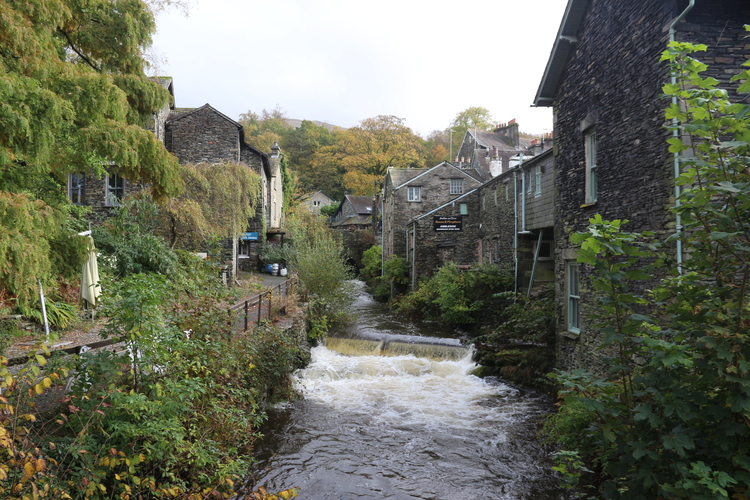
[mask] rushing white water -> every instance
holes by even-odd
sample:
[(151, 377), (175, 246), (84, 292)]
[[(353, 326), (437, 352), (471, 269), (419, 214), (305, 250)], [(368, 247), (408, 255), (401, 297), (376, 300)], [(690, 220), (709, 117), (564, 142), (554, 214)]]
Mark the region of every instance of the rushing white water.
[[(457, 361), (442, 361), (409, 355), (369, 356), (377, 340), (364, 340), (362, 352), (343, 355), (321, 346), (312, 349), (312, 362), (294, 375), (294, 384), (302, 398), (269, 411), (269, 421), (263, 431), (266, 435), (256, 450), (257, 465), (250, 471), (248, 486), (264, 486), (271, 492), (297, 486), (301, 499), (328, 500), (372, 499), (498, 499), (555, 500), (561, 497), (547, 455), (535, 440), (540, 415), (549, 410), (549, 402), (544, 396), (524, 391), (495, 380), (483, 380), (470, 374), (475, 367), (469, 356)], [(342, 335), (355, 337), (358, 330), (368, 339), (382, 336), (400, 341), (418, 336), (423, 345), (433, 343), (437, 352), (446, 345), (446, 339), (424, 337), (418, 325), (400, 322), (366, 296), (355, 303), (361, 321)]]
[(314, 401), (334, 411), (361, 415), (369, 419), (372, 425), (422, 426), (426, 431), (448, 426), (465, 429), (480, 428), (489, 420), (505, 419), (505, 413), (487, 403), (494, 397), (510, 394), (515, 391), (507, 386), (493, 385), (469, 374), (475, 367), (469, 356), (460, 361), (438, 361), (410, 356), (387, 357), (375, 356), (344, 356), (322, 347), (316, 347), (312, 353), (312, 363), (304, 370), (299, 371), (294, 378), (294, 384), (307, 400)]

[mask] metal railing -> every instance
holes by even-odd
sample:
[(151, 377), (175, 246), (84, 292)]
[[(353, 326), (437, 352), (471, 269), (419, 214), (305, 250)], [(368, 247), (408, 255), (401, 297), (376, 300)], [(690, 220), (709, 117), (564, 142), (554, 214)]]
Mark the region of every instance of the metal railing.
[(258, 325), (265, 319), (269, 319), (273, 312), (274, 297), (278, 297), (279, 304), (283, 301), (285, 297), (294, 292), (295, 288), (298, 284), (298, 278), (294, 276), (273, 287), (256, 295), (238, 303), (228, 309), (229, 315), (240, 312), (240, 317), (243, 321), (242, 331), (246, 332), (254, 319), (254, 325)]

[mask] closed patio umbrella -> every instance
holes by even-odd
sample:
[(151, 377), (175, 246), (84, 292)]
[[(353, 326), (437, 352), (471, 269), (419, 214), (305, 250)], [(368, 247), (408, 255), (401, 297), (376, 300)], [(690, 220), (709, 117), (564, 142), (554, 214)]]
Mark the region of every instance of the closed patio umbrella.
[(88, 235), (87, 247), (88, 255), (83, 265), (83, 268), (79, 300), (82, 305), (86, 308), (96, 308), (98, 298), (101, 294), (101, 288), (99, 283), (99, 279), (97, 257), (93, 239)]

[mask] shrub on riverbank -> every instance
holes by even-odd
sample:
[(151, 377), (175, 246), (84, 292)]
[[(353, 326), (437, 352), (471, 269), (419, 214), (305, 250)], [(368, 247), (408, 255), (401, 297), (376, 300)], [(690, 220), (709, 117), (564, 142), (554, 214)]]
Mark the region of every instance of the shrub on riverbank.
[[(287, 376), (296, 366), (300, 356), (295, 342), (282, 330), (267, 326), (246, 335), (231, 335), (227, 313), (216, 308), (216, 301), (223, 296), (212, 268), (204, 270), (205, 262), (194, 260), (184, 262), (188, 272), (175, 274), (168, 280), (158, 274), (135, 274), (112, 283), (104, 300), (109, 321), (104, 335), (125, 340), (125, 348), (116, 352), (98, 350), (83, 354), (75, 363), (50, 362), (57, 367), (42, 366), (46, 359), (36, 356), (15, 376), (0, 364), (0, 410), (7, 412), (0, 423), (0, 496), (7, 498), (181, 498), (230, 497), (238, 478), (246, 471), (257, 429), (264, 419), (263, 407), (270, 398), (289, 395)], [(60, 399), (68, 372), (76, 375), (69, 394), (57, 411), (44, 410), (56, 396)], [(190, 294), (189, 310), (184, 307)]]
[(326, 225), (325, 220), (300, 208), (287, 214), (286, 226), (289, 241), (288, 262), (300, 281), (305, 299), (309, 301), (308, 313), (310, 323), (309, 336), (312, 341), (325, 337), (331, 326), (349, 320), (348, 306), (353, 299), (348, 284), (353, 272), (347, 264), (340, 234)]
[(433, 277), (426, 281), (420, 283), (416, 291), (408, 293), (396, 302), (397, 312), (414, 317), (430, 320), (438, 320), (457, 327), (477, 329), (481, 325), (496, 324), (502, 319), (505, 309), (505, 298), (497, 294), (513, 289), (513, 275), (504, 267), (486, 264), (475, 267), (468, 271), (461, 270), (456, 264), (451, 262), (441, 267)]
[(376, 244), (364, 252), (362, 259), (363, 268), (360, 272), (360, 276), (367, 284), (374, 298), (382, 302), (388, 302), (403, 295), (408, 291), (409, 279), (408, 262), (403, 258), (392, 256), (383, 263), (382, 247)]

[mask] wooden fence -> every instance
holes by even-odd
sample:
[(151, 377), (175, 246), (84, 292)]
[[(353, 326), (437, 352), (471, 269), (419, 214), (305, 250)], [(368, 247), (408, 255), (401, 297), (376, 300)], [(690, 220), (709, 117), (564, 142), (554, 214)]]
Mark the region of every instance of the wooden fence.
[(298, 278), (293, 276), (273, 287), (253, 297), (247, 299), (236, 304), (228, 309), (229, 315), (240, 313), (239, 317), (243, 322), (242, 331), (247, 331), (252, 321), (256, 325), (260, 324), (264, 319), (268, 319), (271, 315), (273, 310), (274, 299), (279, 304), (283, 301), (285, 297), (294, 292), (295, 288), (298, 284)]

